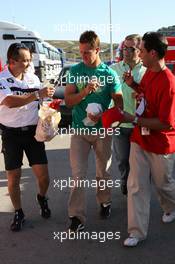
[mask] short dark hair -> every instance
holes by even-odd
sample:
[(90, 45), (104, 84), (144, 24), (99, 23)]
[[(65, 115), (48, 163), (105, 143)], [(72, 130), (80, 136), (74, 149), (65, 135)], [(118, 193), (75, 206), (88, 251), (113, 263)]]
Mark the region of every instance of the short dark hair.
[(24, 45), (26, 44), (20, 43), (14, 43), (10, 45), (7, 52), (7, 57), (8, 63), (10, 59), (12, 59), (17, 60), (19, 57), (20, 56), (19, 51), (21, 49), (28, 50), (30, 53), (30, 49), (29, 48)]
[(156, 32), (148, 32), (146, 33), (145, 33), (142, 39), (144, 41), (144, 45), (145, 49), (149, 52), (149, 51), (154, 50), (157, 52), (159, 59), (162, 59), (165, 55), (167, 50), (168, 44), (166, 37), (161, 34), (162, 33)]
[(100, 40), (97, 34), (93, 31), (86, 31), (82, 33), (80, 37), (79, 42), (82, 44), (86, 43), (90, 44), (92, 48), (95, 48), (100, 47)]

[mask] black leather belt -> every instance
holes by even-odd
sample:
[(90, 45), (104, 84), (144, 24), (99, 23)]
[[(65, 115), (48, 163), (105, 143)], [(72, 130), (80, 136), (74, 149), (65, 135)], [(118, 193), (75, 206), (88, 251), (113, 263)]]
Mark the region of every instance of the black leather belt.
[(15, 127), (17, 128), (5, 126), (1, 124), (0, 125), (0, 129), (3, 130), (7, 130), (17, 132), (23, 132), (30, 131), (36, 129), (36, 125), (32, 125), (20, 127)]

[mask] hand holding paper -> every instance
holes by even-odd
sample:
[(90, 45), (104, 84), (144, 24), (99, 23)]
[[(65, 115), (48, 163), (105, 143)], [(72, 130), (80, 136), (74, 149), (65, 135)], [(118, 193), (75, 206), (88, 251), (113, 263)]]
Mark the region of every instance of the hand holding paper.
[(91, 126), (95, 125), (98, 121), (99, 119), (99, 115), (102, 111), (102, 109), (101, 104), (95, 103), (89, 103), (86, 109), (87, 115), (87, 116), (83, 121), (83, 122), (85, 126)]

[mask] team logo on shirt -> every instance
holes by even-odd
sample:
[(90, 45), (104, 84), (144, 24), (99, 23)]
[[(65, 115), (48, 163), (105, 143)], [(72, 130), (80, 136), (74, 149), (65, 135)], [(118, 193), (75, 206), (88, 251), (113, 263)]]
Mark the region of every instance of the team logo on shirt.
[(11, 78), (7, 78), (7, 82), (12, 83), (14, 83), (14, 80)]
[(0, 83), (0, 90), (3, 90), (7, 88), (1, 84), (3, 83)]
[(28, 79), (30, 80), (27, 80), (28, 85), (34, 85), (34, 81), (32, 79)]
[(36, 89), (31, 88), (23, 89), (19, 87), (10, 87), (10, 89), (14, 95), (26, 95), (31, 93), (39, 89), (36, 88)]

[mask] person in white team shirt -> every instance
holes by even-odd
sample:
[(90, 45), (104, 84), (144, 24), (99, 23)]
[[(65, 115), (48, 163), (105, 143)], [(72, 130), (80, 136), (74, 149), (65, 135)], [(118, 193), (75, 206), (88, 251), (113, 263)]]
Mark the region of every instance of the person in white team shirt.
[(8, 180), (8, 188), (11, 200), (15, 210), (15, 215), (12, 223), (10, 227), (12, 231), (19, 231), (21, 228), (24, 221), (24, 215), (21, 204), (20, 189), (20, 183), (21, 169), (23, 157), (23, 152), (25, 152), (31, 167), (37, 179), (39, 190), (38, 189), (37, 199), (41, 209), (41, 216), (45, 218), (49, 218), (51, 214), (47, 201), (46, 194), (49, 184), (49, 180), (47, 160), (44, 143), (36, 141), (34, 137), (38, 118), (38, 99), (46, 97), (52, 97), (54, 93), (54, 88), (45, 88), (41, 89), (41, 85), (37, 76), (32, 73), (26, 72), (31, 62), (31, 54), (29, 50), (24, 44), (14, 43), (9, 48), (7, 53), (8, 65), (8, 69), (4, 70), (0, 75), (0, 121), (2, 132), (2, 152), (4, 155), (5, 167)]

